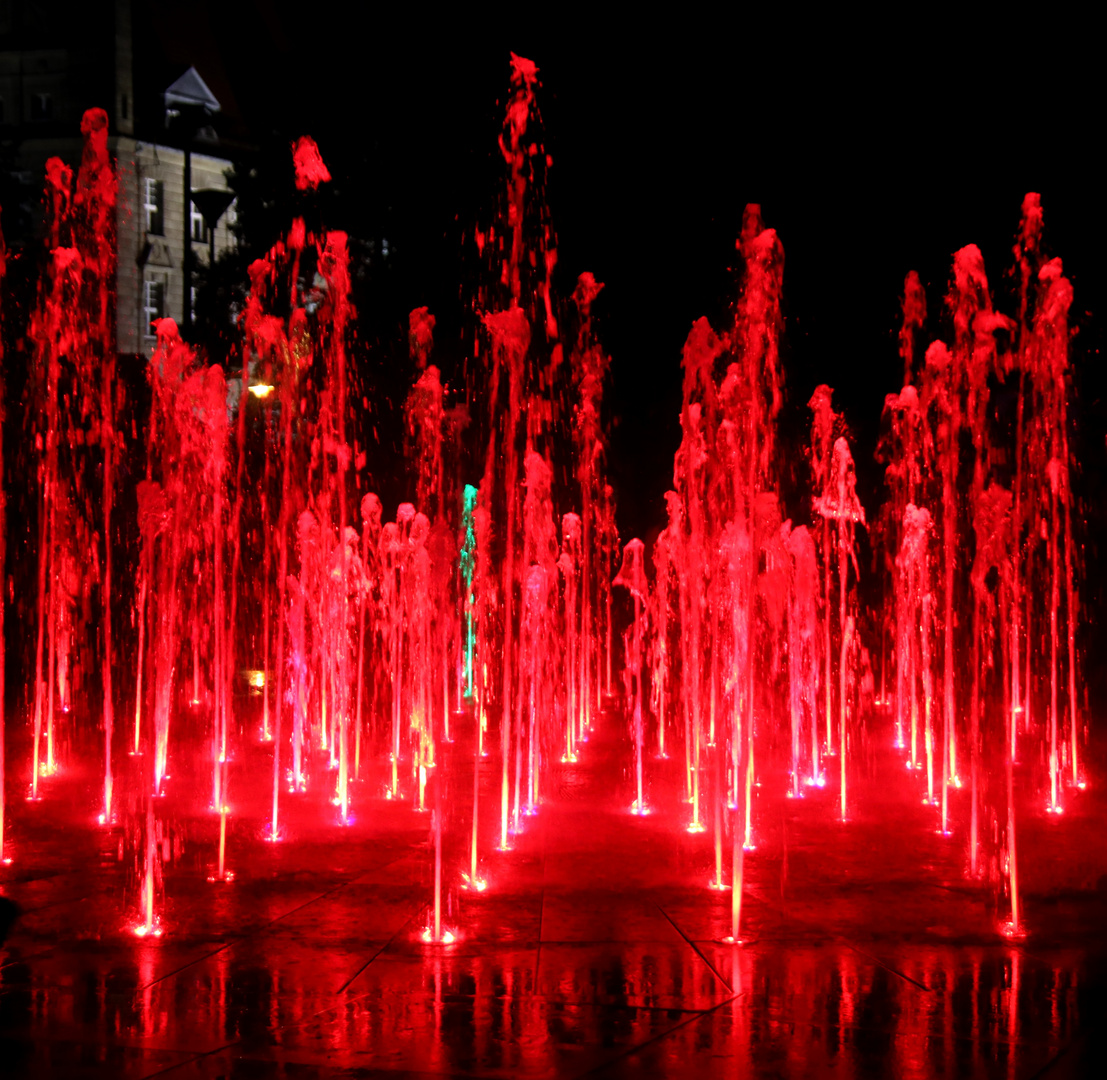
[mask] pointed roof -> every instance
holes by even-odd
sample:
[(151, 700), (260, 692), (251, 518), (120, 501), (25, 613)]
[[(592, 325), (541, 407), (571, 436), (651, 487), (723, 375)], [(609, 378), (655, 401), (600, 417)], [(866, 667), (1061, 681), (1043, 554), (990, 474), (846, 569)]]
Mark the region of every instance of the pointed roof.
[(164, 97), (167, 109), (175, 105), (198, 106), (205, 108), (209, 112), (220, 112), (221, 105), (194, 67), (190, 66), (186, 72), (166, 89)]

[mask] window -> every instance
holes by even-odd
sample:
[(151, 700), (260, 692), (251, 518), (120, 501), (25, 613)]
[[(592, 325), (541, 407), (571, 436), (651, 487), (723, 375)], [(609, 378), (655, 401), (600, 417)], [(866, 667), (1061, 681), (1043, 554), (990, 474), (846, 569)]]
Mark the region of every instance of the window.
[(205, 222), (202, 215), (195, 205), (190, 203), (191, 209), (191, 234), (192, 240), (196, 242), (209, 243), (209, 233)]
[(52, 97), (51, 93), (35, 93), (31, 95), (31, 119), (37, 121), (43, 121), (50, 120), (53, 114)]
[(146, 230), (150, 235), (164, 235), (164, 186), (163, 181), (146, 177), (144, 181), (144, 200), (146, 224)]
[(165, 298), (166, 286), (164, 278), (151, 276), (144, 279), (144, 294), (143, 307), (145, 318), (145, 327), (144, 332), (146, 336), (153, 336), (154, 332), (151, 324), (156, 320), (165, 317)]

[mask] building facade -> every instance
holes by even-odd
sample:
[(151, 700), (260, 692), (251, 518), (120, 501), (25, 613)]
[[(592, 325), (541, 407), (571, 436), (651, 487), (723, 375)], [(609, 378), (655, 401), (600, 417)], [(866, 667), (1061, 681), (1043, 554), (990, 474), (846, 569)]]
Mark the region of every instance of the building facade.
[(119, 353), (148, 355), (155, 344), (150, 322), (167, 315), (186, 325), (195, 295), (196, 277), (187, 286), (185, 278), (234, 244), (234, 207), (231, 203), (212, 230), (191, 198), (185, 208), (186, 175), (190, 191), (228, 191), (227, 175), (233, 164), (214, 133), (223, 108), (195, 66), (137, 64), (130, 0), (120, 0), (59, 22), (50, 5), (14, 0), (0, 6), (0, 145), (8, 180), (4, 198), (19, 204), (5, 207), (5, 229), (11, 247), (34, 242), (40, 225), (45, 162), (57, 156), (75, 169), (81, 156), (80, 120), (86, 108), (100, 105), (109, 116), (109, 147), (115, 159), (119, 176), (117, 302), (117, 337)]
[[(207, 265), (214, 244), (216, 258), (234, 244), (234, 202), (217, 222), (213, 236), (198, 207), (190, 199), (187, 220), (184, 201), (185, 155), (181, 149), (154, 142), (120, 139), (115, 150), (119, 173), (117, 332), (120, 352), (148, 352), (153, 345), (151, 322), (168, 315), (180, 324), (185, 321), (185, 243), (189, 245), (193, 271)], [(191, 190), (227, 190), (227, 174), (233, 163), (215, 154), (190, 152)], [(196, 277), (191, 278), (189, 299), (194, 311)]]

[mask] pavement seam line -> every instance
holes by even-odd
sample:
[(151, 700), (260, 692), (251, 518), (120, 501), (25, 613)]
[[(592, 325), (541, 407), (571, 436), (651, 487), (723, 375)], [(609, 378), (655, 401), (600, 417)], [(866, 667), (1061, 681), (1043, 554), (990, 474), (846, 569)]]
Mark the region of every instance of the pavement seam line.
[(851, 949), (861, 955), (866, 957), (876, 963), (882, 968), (927, 992), (932, 992), (932, 988), (897, 969), (884, 961), (879, 957), (860, 948), (849, 941), (843, 942)]
[(185, 1061), (177, 1063), (151, 1073), (143, 1074), (141, 1080), (149, 1080), (153, 1078), (167, 1075), (178, 1069), (191, 1065), (203, 1059), (240, 1045), (241, 1039), (236, 1041), (213, 1049), (213, 1050), (197, 1054)]
[(418, 914), (423, 905), (417, 904), (415, 910), (383, 945), (335, 992), (336, 996), (344, 993), (355, 980), (394, 942)]
[(664, 1031), (620, 1052), (608, 1061), (587, 1070), (579, 1075), (583, 1077), (597, 1074), (612, 1067), (615, 1063), (635, 1053), (654, 1043), (666, 1038), (678, 1030), (703, 1018), (722, 1008), (736, 1000), (743, 995), (732, 992), (732, 996), (705, 1010), (693, 1013), (679, 1023)]
[[(235, 937), (203, 956), (191, 961), (172, 971), (167, 973), (136, 989), (136, 992), (147, 989), (169, 978), (230, 948), (262, 933), (281, 921), (311, 905), (352, 884), (358, 879), (356, 877), (339, 884), (254, 929), (252, 932)], [(387, 862), (385, 866), (392, 864)]]
[(735, 992), (732, 985), (718, 970), (700, 949), (693, 940), (688, 937), (672, 918), (659, 904), (654, 904), (681, 937), (696, 953), (709, 969), (723, 984), (729, 993), (734, 994)]

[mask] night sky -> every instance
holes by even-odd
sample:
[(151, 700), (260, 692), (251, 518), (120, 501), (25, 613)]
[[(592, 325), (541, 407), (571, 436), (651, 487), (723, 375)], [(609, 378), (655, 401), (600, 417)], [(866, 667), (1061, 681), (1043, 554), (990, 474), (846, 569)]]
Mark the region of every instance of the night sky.
[[(337, 215), (389, 239), (391, 265), (378, 307), (365, 316), (371, 365), (403, 356), (408, 309), (426, 303), (439, 319), (437, 358), (447, 378), (461, 350), (459, 284), (461, 233), (490, 208), (503, 175), (497, 147), (511, 49), (536, 61), (541, 72), (540, 106), (553, 159), (549, 196), (559, 244), (558, 286), (565, 297), (585, 268), (607, 284), (596, 311), (611, 356), (611, 468), (624, 538), (659, 526), (679, 433), (680, 349), (694, 318), (705, 314), (722, 330), (734, 295), (734, 243), (746, 202), (759, 202), (786, 249), (785, 439), (806, 437), (806, 402), (816, 384), (827, 381), (855, 437), (861, 492), (871, 515), (877, 510), (879, 470), (872, 460), (884, 396), (902, 383), (896, 344), (903, 276), (914, 267), (928, 289), (929, 337), (945, 331), (940, 319), (953, 251), (971, 241), (981, 246), (999, 307), (1010, 312), (1010, 252), (1024, 192), (1042, 192), (1048, 251), (1061, 256), (1075, 287), (1075, 363), (1083, 495), (1095, 500), (1104, 454), (1104, 380), (1097, 360), (1102, 331), (1104, 211), (1097, 160), (1103, 131), (1102, 96), (1084, 48), (1091, 30), (943, 21), (928, 11), (911, 23), (781, 21), (771, 27), (742, 19), (675, 26), (646, 15), (600, 26), (580, 8), (563, 8), (442, 23), (428, 13), (343, 25), (333, 10), (280, 3), (187, 5), (186, 34), (169, 3), (149, 16), (171, 59), (203, 54), (216, 95), (226, 96), (259, 142), (314, 134), (335, 176)], [(805, 483), (801, 453), (794, 449), (783, 463), (794, 483)]]

